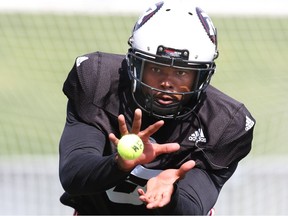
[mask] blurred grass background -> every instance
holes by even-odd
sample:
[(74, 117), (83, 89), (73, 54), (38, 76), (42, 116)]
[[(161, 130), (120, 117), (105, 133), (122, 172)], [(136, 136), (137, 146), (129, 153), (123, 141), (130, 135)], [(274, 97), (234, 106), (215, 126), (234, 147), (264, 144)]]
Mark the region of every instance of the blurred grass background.
[[(62, 91), (62, 85), (77, 56), (88, 52), (101, 51), (125, 54), (128, 47), (127, 42), (132, 27), (136, 20), (136, 16), (97, 16), (44, 14), (0, 13), (0, 63), (1, 67), (0, 90), (0, 155), (42, 154), (57, 154), (59, 141), (65, 120), (66, 99)], [(287, 154), (288, 129), (288, 71), (287, 67), (288, 53), (288, 17), (263, 17), (211, 16), (218, 30), (218, 40), (220, 55), (217, 61), (217, 71), (212, 80), (213, 85), (244, 103), (256, 118), (257, 122), (252, 155), (270, 155)]]
[(7, 155), (14, 154), (56, 154), (58, 150), (58, 142), (64, 125), (65, 115), (66, 99), (62, 93), (62, 85), (77, 56), (89, 52), (100, 50), (110, 52), (114, 52), (125, 53), (129, 31), (135, 19), (127, 17), (111, 17), (75, 16), (47, 15), (11, 14), (0, 14), (0, 63), (1, 67), (0, 96), (1, 105), (0, 112), (0, 121), (1, 125), (0, 134), (0, 142), (1, 154)]
[[(0, 197), (1, 209), (0, 215), (16, 214), (21, 215), (65, 215), (72, 215), (72, 210), (60, 204), (59, 199), (62, 190), (58, 177), (57, 169), (58, 145), (65, 121), (67, 99), (62, 92), (62, 86), (77, 56), (97, 50), (125, 54), (128, 48), (127, 41), (137, 16), (97, 16), (76, 14), (40, 13), (0, 12), (0, 161), (0, 190), (4, 195)], [(223, 189), (216, 206), (216, 215), (235, 215), (245, 214), (274, 215), (287, 213), (288, 186), (287, 181), (288, 170), (285, 166), (288, 152), (288, 96), (288, 71), (287, 67), (288, 55), (288, 16), (222, 16), (210, 15), (218, 30), (220, 56), (217, 60), (217, 71), (211, 83), (221, 90), (244, 103), (257, 120), (252, 152), (241, 162), (237, 171)]]

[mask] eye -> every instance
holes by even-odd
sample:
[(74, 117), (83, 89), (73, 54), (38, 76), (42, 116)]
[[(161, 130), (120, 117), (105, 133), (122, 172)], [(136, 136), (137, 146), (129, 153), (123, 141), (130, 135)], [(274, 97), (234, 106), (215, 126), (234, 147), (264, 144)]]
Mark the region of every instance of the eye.
[(179, 76), (184, 76), (188, 73), (185, 71), (176, 71), (176, 74)]
[(161, 69), (157, 67), (152, 67), (151, 70), (152, 71), (156, 73), (160, 73), (161, 71)]

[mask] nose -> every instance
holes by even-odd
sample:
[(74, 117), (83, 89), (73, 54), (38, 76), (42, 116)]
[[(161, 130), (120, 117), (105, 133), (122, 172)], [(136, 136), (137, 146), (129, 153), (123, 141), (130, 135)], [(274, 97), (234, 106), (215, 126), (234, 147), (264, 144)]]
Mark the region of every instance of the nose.
[(171, 78), (169, 74), (165, 74), (165, 76), (163, 76), (163, 78), (161, 82), (161, 87), (165, 90), (169, 90), (173, 89), (173, 85), (171, 81)]

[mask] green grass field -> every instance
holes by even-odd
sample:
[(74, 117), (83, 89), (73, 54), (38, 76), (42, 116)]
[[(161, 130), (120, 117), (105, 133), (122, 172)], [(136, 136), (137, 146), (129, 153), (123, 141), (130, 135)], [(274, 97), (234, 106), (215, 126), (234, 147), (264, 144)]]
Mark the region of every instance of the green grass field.
[[(62, 85), (74, 61), (75, 57), (82, 54), (99, 50), (107, 52), (126, 53), (128, 38), (136, 17), (116, 17), (105, 16), (100, 17), (73, 15), (62, 16), (53, 14), (48, 15), (30, 14), (0, 14), (0, 63), (1, 67), (0, 90), (0, 154), (4, 155), (21, 154), (57, 154), (59, 141), (65, 120), (66, 99), (62, 92)], [(257, 120), (254, 143), (252, 155), (267, 155), (288, 154), (288, 129), (288, 71), (287, 67), (288, 55), (288, 17), (271, 18), (267, 17), (212, 17), (218, 29), (220, 55), (217, 61), (217, 71), (211, 83), (228, 94), (245, 103)]]

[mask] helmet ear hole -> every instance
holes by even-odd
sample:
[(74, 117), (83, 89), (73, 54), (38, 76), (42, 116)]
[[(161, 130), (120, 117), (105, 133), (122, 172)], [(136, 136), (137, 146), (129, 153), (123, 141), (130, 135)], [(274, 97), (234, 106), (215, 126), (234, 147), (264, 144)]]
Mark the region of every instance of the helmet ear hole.
[(127, 42), (128, 42), (128, 45), (131, 46), (133, 45), (133, 38), (134, 37), (130, 36)]

